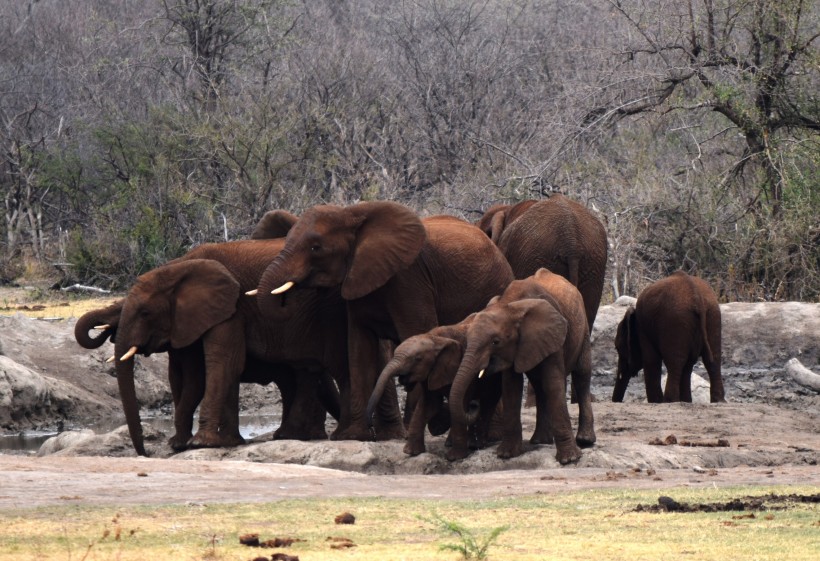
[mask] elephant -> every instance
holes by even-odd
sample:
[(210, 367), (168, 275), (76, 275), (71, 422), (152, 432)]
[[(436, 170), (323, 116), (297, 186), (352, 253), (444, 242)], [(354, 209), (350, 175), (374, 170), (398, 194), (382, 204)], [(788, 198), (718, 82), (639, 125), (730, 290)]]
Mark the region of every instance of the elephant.
[[(268, 364), (248, 356), (240, 382), (266, 385), (272, 382), (276, 384), (280, 392), (283, 407), (281, 424), (274, 433), (273, 438), (307, 440), (326, 438), (325, 423), (327, 412), (338, 420), (339, 414), (339, 397), (332, 378), (323, 370), (318, 377), (313, 372), (299, 371), (287, 364)], [(192, 435), (194, 413), (205, 392), (205, 365), (201, 345), (183, 349), (168, 348), (169, 376), (174, 407), (174, 423), (176, 431), (169, 439), (169, 444), (174, 451), (184, 450)], [(85, 349), (97, 349), (109, 339), (114, 340), (124, 300), (120, 300), (105, 308), (89, 311), (78, 319), (75, 325), (75, 339)], [(232, 408), (223, 413), (233, 419), (238, 415), (238, 410)], [(94, 337), (88, 335), (92, 330), (99, 332)]]
[[(289, 316), (282, 322), (273, 322), (261, 315), (256, 299), (241, 295), (256, 286), (263, 271), (284, 247), (284, 238), (236, 241), (198, 246), (184, 256), (140, 276), (123, 300), (120, 316), (116, 324), (115, 355), (118, 384), (131, 439), (138, 454), (145, 455), (133, 374), (135, 354), (169, 353), (169, 378), (175, 402), (175, 434), (171, 441), (174, 448), (232, 446), (245, 442), (238, 430), (239, 381), (263, 383), (276, 380), (283, 391), (283, 424), (275, 437), (288, 438), (315, 427), (317, 408), (314, 396), (320, 397), (324, 403), (338, 402), (334, 380), (341, 386), (348, 385), (347, 326), (345, 305), (337, 290), (307, 290), (288, 296)], [(189, 438), (193, 413), (201, 399), (198, 432)], [(327, 437), (322, 422), (321, 433), (310, 437)], [(84, 321), (81, 332), (91, 323)]]
[[(710, 402), (725, 402), (724, 387), (721, 372), (721, 313), (716, 294), (705, 281), (681, 271), (677, 272), (648, 286), (640, 293), (634, 307), (630, 306), (618, 326), (614, 343), (618, 354), (618, 365), (612, 401), (621, 403), (630, 379), (643, 368), (647, 398), (650, 403), (683, 401), (691, 402), (691, 374), (695, 363), (700, 357), (710, 378)], [(666, 367), (668, 375), (665, 390), (661, 389), (662, 362)]]
[[(590, 388), (591, 374), (591, 346), (583, 301), (578, 289), (562, 277), (543, 268), (530, 277), (511, 282), (507, 289), (475, 316), (468, 330), (464, 356), (452, 385), (449, 403), (453, 427), (467, 421), (463, 404), (465, 391), (476, 378), (510, 369), (503, 376), (502, 403), (504, 414), (504, 434), (496, 454), (502, 458), (516, 457), (523, 452), (521, 421), (520, 417), (523, 382), (522, 373), (526, 373), (535, 390), (537, 422), (531, 442), (535, 444), (555, 442), (556, 458), (563, 465), (581, 458), (580, 447), (591, 446), (596, 440)], [(574, 439), (566, 401), (566, 377), (571, 373), (579, 408), (578, 432)], [(458, 453), (463, 447), (456, 448), (455, 443), (447, 459), (459, 459)]]
[[(510, 267), (498, 248), (472, 224), (451, 216), (437, 216), (421, 219), (408, 207), (392, 201), (369, 201), (347, 206), (319, 205), (305, 211), (287, 235), (285, 246), (279, 256), (270, 263), (259, 283), (260, 298), (265, 294), (288, 294), (293, 287), (338, 287), (347, 304), (350, 387), (349, 396), (342, 395), (342, 420), (349, 419), (349, 424), (334, 431), (332, 439), (362, 440), (404, 438), (405, 431), (393, 392), (383, 398), (375, 418), (375, 436), (368, 425), (364, 411), (379, 374), (378, 359), (380, 338), (398, 343), (438, 326), (455, 324), (484, 306), (490, 298), (501, 293), (513, 277)], [(260, 299), (260, 306), (270, 314), (280, 313), (276, 306), (266, 306)]]
[[(471, 315), (454, 325), (436, 327), (425, 333), (412, 336), (398, 345), (391, 360), (381, 372), (367, 406), (367, 417), (370, 421), (387, 384), (396, 376), (409, 393), (415, 393), (415, 405), (408, 428), (404, 452), (412, 456), (425, 452), (424, 432), (426, 424), (433, 435), (443, 434), (451, 426), (448, 408), (443, 405), (448, 396), (452, 382), (463, 356), (468, 328), (475, 315)], [(475, 447), (482, 447), (490, 438), (490, 422), (501, 393), (500, 377), (493, 377), (488, 380), (480, 380), (478, 386), (479, 406), (469, 420), (471, 426), (477, 425), (474, 435)], [(467, 435), (468, 427), (455, 428)], [(468, 439), (458, 439), (459, 444), (464, 445)]]
[(499, 247), (508, 260), (516, 279), (527, 278), (543, 267), (566, 278), (577, 287), (583, 298), (588, 327), (591, 332), (601, 299), (607, 262), (608, 248), (606, 229), (590, 210), (581, 204), (563, 195), (557, 193), (542, 201), (527, 200), (515, 205), (496, 205), (488, 209), (477, 224)]

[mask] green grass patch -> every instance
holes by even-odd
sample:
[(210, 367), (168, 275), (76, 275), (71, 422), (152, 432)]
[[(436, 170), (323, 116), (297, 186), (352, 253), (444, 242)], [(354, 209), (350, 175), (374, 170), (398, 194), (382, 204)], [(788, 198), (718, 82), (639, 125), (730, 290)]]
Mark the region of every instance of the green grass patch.
[[(662, 560), (689, 559), (724, 561), (728, 559), (814, 561), (820, 551), (820, 506), (816, 503), (791, 503), (783, 510), (750, 513), (744, 512), (675, 513), (634, 512), (638, 505), (655, 505), (660, 495), (667, 495), (682, 503), (712, 503), (769, 494), (817, 495), (817, 488), (780, 486), (709, 489), (669, 489), (661, 491), (608, 490), (550, 494), (485, 501), (417, 501), (386, 499), (292, 500), (261, 504), (231, 504), (123, 507), (64, 506), (0, 512), (0, 560), (196, 560), (250, 560), (283, 552), (305, 561), (324, 559), (376, 560), (457, 560), (465, 558), (464, 552), (447, 550), (448, 544), (461, 544), (465, 538), (487, 546), (483, 553), (486, 559), (544, 560)], [(258, 548), (241, 545), (239, 536), (257, 533), (261, 542), (277, 538), (298, 540), (287, 548)], [(337, 525), (334, 518), (347, 511), (355, 516), (355, 525)], [(449, 523), (461, 529), (459, 536), (447, 529)]]

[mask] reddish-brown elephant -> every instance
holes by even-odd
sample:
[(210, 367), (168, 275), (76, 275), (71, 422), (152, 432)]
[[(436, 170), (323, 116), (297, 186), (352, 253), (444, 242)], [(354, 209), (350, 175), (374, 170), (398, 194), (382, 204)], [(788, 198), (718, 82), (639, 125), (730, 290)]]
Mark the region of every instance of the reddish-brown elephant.
[[(683, 401), (691, 402), (691, 373), (698, 358), (702, 360), (710, 379), (710, 402), (725, 402), (724, 388), (721, 372), (721, 313), (717, 298), (711, 287), (703, 280), (689, 275), (682, 271), (678, 271), (670, 276), (654, 283), (641, 292), (634, 307), (628, 308), (616, 331), (615, 345), (618, 355), (618, 365), (612, 401), (622, 402), (630, 379), (643, 368), (647, 399), (652, 403)], [(661, 387), (662, 364), (666, 365), (667, 375), (665, 391)]]
[[(137, 453), (145, 455), (137, 398), (134, 387), (134, 355), (169, 352), (169, 378), (175, 403), (175, 434), (170, 443), (175, 448), (229, 446), (243, 443), (238, 427), (239, 381), (265, 383), (276, 381), (283, 392), (283, 423), (275, 436), (288, 439), (310, 430), (310, 438), (326, 437), (324, 430), (325, 407), (316, 403), (320, 398), (336, 414), (338, 410), (338, 391), (329, 376), (333, 376), (339, 385), (347, 385), (347, 326), (345, 306), (337, 290), (309, 290), (288, 296), (288, 323), (274, 322), (261, 315), (256, 299), (242, 293), (256, 287), (263, 272), (284, 246), (284, 239), (264, 239), (201, 245), (182, 257), (140, 276), (122, 301), (122, 310), (115, 322), (110, 313), (81, 319), (77, 326), (78, 342), (95, 344), (108, 335), (114, 335), (117, 378), (130, 435)], [(193, 412), (201, 402), (197, 434), (191, 436)], [(88, 337), (88, 332), (99, 320), (104, 333), (96, 338)], [(267, 300), (282, 300), (269, 295)]]
[(459, 436), (449, 439), (457, 445), (466, 445), (469, 440), (474, 448), (482, 448), (490, 439), (491, 421), (501, 394), (500, 376), (481, 380), (469, 395), (469, 401), (479, 406), (471, 411), (470, 426), (451, 427), (449, 409), (444, 405), (465, 350), (467, 330), (475, 314), (471, 314), (465, 320), (454, 325), (437, 327), (425, 333), (412, 336), (404, 341), (396, 348), (392, 358), (381, 373), (368, 403), (367, 418), (371, 419), (376, 406), (381, 399), (385, 388), (396, 378), (414, 397), (415, 406), (407, 431), (407, 442), (403, 451), (410, 455), (418, 455), (426, 450), (424, 439), (425, 426), (429, 427), (431, 434), (438, 435), (450, 429), (452, 435), (466, 435), (471, 433), (471, 437)]
[(509, 261), (516, 279), (527, 278), (543, 267), (568, 279), (579, 291), (583, 299), (588, 326), (591, 331), (601, 301), (607, 261), (608, 247), (606, 230), (595, 214), (583, 205), (563, 195), (557, 193), (542, 201), (527, 200), (515, 205), (496, 205), (487, 210), (477, 224), (499, 247)]
[[(520, 412), (523, 386), (522, 374), (526, 373), (535, 390), (537, 422), (531, 442), (536, 444), (555, 442), (557, 460), (563, 464), (577, 460), (581, 454), (579, 446), (590, 446), (596, 441), (590, 391), (591, 369), (590, 342), (583, 301), (578, 290), (562, 277), (541, 268), (533, 276), (512, 282), (500, 297), (493, 299), (486, 309), (476, 314), (468, 330), (466, 351), (450, 391), (450, 407), (453, 426), (466, 423), (466, 412), (463, 407), (465, 391), (477, 378), (504, 371), (502, 400), (504, 420), (503, 437), (497, 452), (499, 457), (508, 458), (520, 455), (523, 450)], [(574, 439), (566, 401), (566, 378), (571, 373), (580, 408), (577, 434)], [(455, 443), (447, 458), (458, 459), (462, 446), (456, 448)]]
[[(349, 332), (350, 394), (342, 397), (342, 420), (350, 420), (330, 437), (336, 439), (372, 440), (373, 435), (366, 419), (366, 406), (379, 374), (379, 339), (400, 343), (411, 336), (426, 332), (438, 325), (453, 325), (483, 307), (490, 298), (502, 292), (512, 278), (512, 271), (498, 248), (473, 225), (453, 217), (433, 217), (422, 220), (411, 209), (394, 202), (381, 201), (360, 203), (346, 207), (323, 205), (306, 210), (289, 232), (282, 252), (268, 267), (259, 284), (259, 293), (290, 294), (291, 287), (340, 287), (342, 296), (347, 302)], [(375, 415), (375, 438), (380, 439), (401, 438), (405, 431), (393, 391), (383, 399)], [(281, 309), (267, 307), (270, 314), (280, 313)]]

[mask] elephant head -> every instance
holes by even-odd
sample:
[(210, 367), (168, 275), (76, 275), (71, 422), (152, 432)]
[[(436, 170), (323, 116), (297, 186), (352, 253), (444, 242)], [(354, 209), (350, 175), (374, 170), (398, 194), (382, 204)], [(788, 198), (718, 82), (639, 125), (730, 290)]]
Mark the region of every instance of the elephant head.
[[(90, 311), (80, 317), (75, 325), (74, 334), (77, 341), (83, 348), (90, 349), (95, 349), (100, 347), (109, 339), (114, 342), (124, 300), (120, 300), (107, 307)], [(88, 335), (93, 330), (98, 331), (94, 336)]]
[(130, 436), (135, 449), (139, 455), (145, 455), (134, 381), (134, 354), (144, 355), (187, 347), (199, 339), (206, 331), (235, 314), (237, 301), (240, 295), (240, 285), (222, 264), (208, 259), (175, 260), (140, 276), (123, 301), (115, 346), (116, 368), (119, 389)]
[(266, 213), (258, 223), (251, 234), (251, 239), (272, 239), (285, 237), (297, 220), (297, 216), (284, 210), (273, 210)]
[(518, 373), (528, 372), (549, 356), (562, 349), (568, 330), (567, 321), (550, 301), (538, 298), (526, 298), (506, 303), (496, 301), (476, 315), (467, 333), (467, 344), (462, 361), (453, 382), (450, 394), (450, 410), (453, 424), (467, 422), (464, 400), (468, 387), (478, 377), (511, 368)]
[(392, 358), (382, 371), (367, 405), (367, 421), (372, 427), (372, 416), (386, 386), (394, 377), (398, 377), (399, 382), (409, 389), (416, 384), (424, 384), (427, 391), (436, 391), (444, 389), (451, 384), (462, 357), (462, 346), (458, 341), (445, 337), (426, 333), (408, 338), (397, 347)]
[(622, 320), (618, 325), (615, 340), (615, 346), (618, 353), (618, 363), (615, 384), (612, 398), (612, 402), (622, 402), (630, 379), (637, 374), (642, 367), (642, 356), (638, 334), (637, 319), (634, 306), (629, 306)]
[[(361, 298), (382, 286), (399, 271), (408, 267), (416, 260), (426, 239), (424, 226), (416, 214), (408, 208), (397, 203), (381, 201), (361, 203), (347, 207), (328, 205), (315, 206), (305, 212), (289, 231), (282, 251), (266, 269), (260, 280), (259, 289), (260, 297), (270, 293), (281, 294), (294, 286), (317, 287), (341, 287), (342, 297), (347, 300)], [(265, 306), (265, 300), (260, 298), (260, 306)]]

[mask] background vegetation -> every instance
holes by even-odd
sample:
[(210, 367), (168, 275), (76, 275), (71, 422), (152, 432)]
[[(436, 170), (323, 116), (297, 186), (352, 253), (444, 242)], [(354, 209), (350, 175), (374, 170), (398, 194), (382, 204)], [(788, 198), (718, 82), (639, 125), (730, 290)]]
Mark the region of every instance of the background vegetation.
[(266, 210), (280, 207), (298, 213), (317, 203), (347, 204), (370, 199), (397, 199), (424, 214), (449, 213), (475, 221), (490, 204), (544, 197), (556, 189), (590, 206), (607, 225), (612, 249), (606, 301), (683, 267), (708, 279), (725, 300), (818, 300), (820, 283), (820, 4), (802, 0), (684, 0), (650, 3), (637, 0), (107, 0), (17, 0), (0, 3), (0, 194), (4, 202), (0, 233), (0, 281), (61, 273), (63, 283), (79, 281), (110, 289), (127, 286), (135, 276), (204, 242), (243, 238)]

